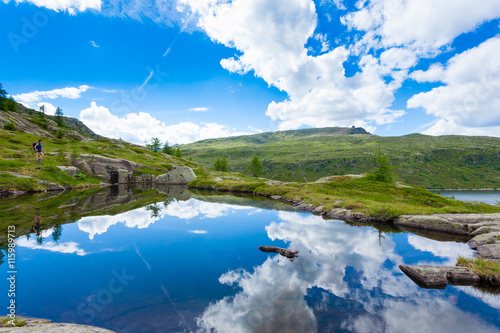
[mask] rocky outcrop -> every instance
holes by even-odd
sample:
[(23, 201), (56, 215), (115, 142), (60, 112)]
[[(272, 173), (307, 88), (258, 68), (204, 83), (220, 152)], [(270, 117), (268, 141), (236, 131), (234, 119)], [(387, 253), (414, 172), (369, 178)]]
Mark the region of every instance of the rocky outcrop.
[(177, 167), (175, 169), (157, 177), (155, 183), (160, 184), (184, 185), (186, 185), (191, 181), (197, 178), (195, 174), (191, 168), (187, 167)]
[(80, 171), (81, 170), (74, 166), (57, 166), (58, 169), (68, 174), (69, 176), (74, 177), (80, 172)]
[[(10, 122), (15, 124), (18, 130), (24, 132), (32, 134), (36, 136), (43, 137), (47, 137), (52, 138), (53, 136), (48, 130), (44, 130), (40, 128), (40, 127), (33, 123), (28, 120), (27, 116), (18, 113), (12, 112), (0, 111), (0, 127), (2, 129), (5, 124)], [(32, 143), (26, 143), (27, 146)], [(53, 125), (50, 122), (49, 125)]]
[(401, 215), (394, 220), (394, 224), (398, 226), (412, 227), (430, 230), (441, 231), (458, 234), (474, 236), (476, 235), (498, 231), (500, 231), (500, 214), (496, 213), (497, 214), (446, 214), (424, 215)]
[(116, 159), (99, 155), (82, 154), (81, 157), (77, 158), (72, 161), (74, 165), (84, 173), (88, 175), (94, 176), (102, 180), (107, 183), (115, 184), (124, 183), (130, 183), (135, 170), (146, 166), (144, 166), (134, 162), (123, 159)]
[[(397, 217), (394, 221), (395, 225), (413, 228), (424, 229), (463, 235), (469, 237), (474, 237), (467, 242), (471, 248), (477, 251), (475, 255), (476, 257), (488, 260), (500, 261), (500, 214), (438, 214), (434, 215), (405, 215)], [(443, 288), (448, 284), (463, 284), (468, 285), (480, 283), (481, 277), (469, 268), (463, 267), (413, 266), (401, 265), (400, 267), (403, 272), (409, 276), (418, 284), (427, 288)], [(489, 284), (498, 285), (498, 281), (488, 280)]]
[(478, 284), (481, 280), (480, 276), (475, 273), (470, 269), (466, 267), (448, 266), (421, 266), (399, 265), (401, 270), (421, 287), (426, 288), (444, 289), (447, 284), (456, 285), (469, 285)]
[(84, 154), (77, 158), (72, 160), (73, 165), (86, 175), (98, 177), (104, 182), (112, 184), (147, 183), (181, 185), (185, 185), (192, 180), (197, 178), (191, 168), (182, 166), (174, 166), (173, 170), (159, 176), (143, 172), (140, 169), (149, 168), (145, 165), (123, 159), (118, 159), (97, 155)]

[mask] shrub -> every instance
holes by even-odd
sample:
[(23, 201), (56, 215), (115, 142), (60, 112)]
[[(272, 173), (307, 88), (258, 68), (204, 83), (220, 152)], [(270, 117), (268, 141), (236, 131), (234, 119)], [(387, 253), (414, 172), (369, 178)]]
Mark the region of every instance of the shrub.
[(171, 171), (173, 168), (174, 167), (170, 164), (163, 164), (164, 167), (169, 171)]
[(64, 133), (60, 128), (55, 135), (57, 137), (55, 138), (62, 139), (64, 137)]
[(3, 127), (5, 130), (16, 131), (17, 131), (17, 128), (15, 124), (11, 122), (7, 122), (9, 123), (5, 123)]
[(80, 172), (77, 172), (79, 173), (75, 175), (75, 179), (76, 178), (80, 180), (84, 180), (87, 176), (84, 174)]
[(72, 159), (76, 159), (80, 157), (80, 153), (79, 153), (76, 151), (72, 151), (70, 155), (70, 156)]
[(214, 164), (214, 169), (217, 171), (221, 171), (228, 172), (230, 171), (230, 167), (226, 157), (221, 158), (223, 159), (218, 158)]

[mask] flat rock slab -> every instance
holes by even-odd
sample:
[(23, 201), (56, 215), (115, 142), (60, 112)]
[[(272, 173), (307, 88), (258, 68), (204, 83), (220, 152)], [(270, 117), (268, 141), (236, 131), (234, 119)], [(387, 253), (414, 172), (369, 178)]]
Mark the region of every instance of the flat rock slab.
[(490, 232), (492, 233), (487, 233), (478, 235), (473, 238), (468, 242), (469, 246), (473, 249), (477, 249), (480, 245), (481, 246), (488, 244), (491, 244), (500, 243), (500, 232)]
[(69, 333), (67, 332), (76, 333), (116, 333), (113, 331), (102, 328), (90, 326), (73, 324), (65, 323), (53, 323), (49, 320), (36, 318), (22, 317), (19, 316), (16, 318), (21, 320), (26, 321), (26, 325), (21, 327), (0, 327), (0, 332), (19, 332), (42, 333), (63, 333), (61, 332)]
[(478, 275), (468, 268), (464, 267), (444, 266), (421, 266), (399, 265), (400, 269), (420, 286), (426, 288), (444, 289), (447, 284), (458, 285), (470, 285), (479, 283), (481, 279)]

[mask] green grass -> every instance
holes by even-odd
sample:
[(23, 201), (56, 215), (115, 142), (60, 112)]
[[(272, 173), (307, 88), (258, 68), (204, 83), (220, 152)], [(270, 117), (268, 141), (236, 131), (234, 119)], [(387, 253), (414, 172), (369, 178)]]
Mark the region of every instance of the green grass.
[(466, 267), (470, 268), (484, 280), (496, 284), (500, 283), (500, 262), (478, 258), (472, 259), (466, 258), (459, 256), (457, 260), (457, 266)]
[[(66, 173), (59, 170), (57, 166), (70, 166), (73, 159), (79, 158), (83, 154), (99, 155), (129, 160), (146, 166), (138, 170), (137, 174), (143, 174), (160, 175), (172, 170), (174, 166), (188, 163), (198, 166), (194, 163), (189, 163), (183, 159), (166, 156), (160, 153), (154, 153), (126, 142), (106, 138), (81, 141), (72, 139), (71, 130), (65, 129), (67, 135), (63, 138), (57, 138), (41, 137), (22, 132), (11, 132), (0, 128), (0, 189), (18, 189), (26, 191), (40, 191), (48, 187), (40, 184), (35, 180), (41, 180), (45, 182), (58, 184), (65, 187), (75, 188), (100, 184), (101, 180), (91, 176), (70, 177)], [(43, 149), (45, 153), (41, 163), (37, 163), (35, 159), (35, 153), (32, 149), (32, 143), (37, 141), (43, 139)], [(46, 124), (45, 120), (35, 117), (24, 115), (30, 121), (38, 125)], [(7, 173), (8, 172), (19, 174), (33, 178), (19, 178)]]
[(185, 156), (210, 167), (218, 157), (226, 156), (233, 171), (250, 174), (250, 164), (252, 156), (257, 155), (262, 162), (266, 178), (288, 181), (310, 182), (325, 176), (368, 173), (376, 165), (377, 150), (380, 144), (382, 154), (388, 156), (397, 180), (409, 185), (437, 189), (449, 189), (500, 188), (500, 165), (498, 161), (500, 139), (491, 137), (443, 136), (438, 137), (415, 134), (398, 137), (381, 137), (365, 134), (347, 135), (334, 127), (329, 129), (301, 130), (284, 132), (264, 133), (256, 135), (206, 140), (180, 146)]
[(21, 327), (26, 325), (26, 321), (18, 319), (17, 317), (13, 320), (14, 324), (14, 326), (10, 325), (11, 319), (8, 317), (4, 318), (1, 318), (0, 321), (0, 327)]
[[(231, 191), (251, 193), (264, 196), (279, 195), (290, 201), (301, 201), (316, 207), (322, 206), (326, 211), (336, 208), (348, 209), (369, 215), (379, 220), (391, 220), (399, 215), (412, 214), (459, 213), (500, 213), (500, 207), (479, 203), (469, 203), (456, 200), (432, 193), (422, 188), (408, 187), (398, 187), (394, 185), (370, 180), (365, 178), (338, 177), (327, 183), (284, 183), (280, 185), (267, 185), (265, 180), (242, 176), (240, 181), (227, 179), (223, 181), (212, 181), (213, 175), (197, 173), (199, 178), (188, 184), (193, 187), (221, 191)], [(219, 173), (220, 176), (227, 176), (232, 174), (226, 173)]]

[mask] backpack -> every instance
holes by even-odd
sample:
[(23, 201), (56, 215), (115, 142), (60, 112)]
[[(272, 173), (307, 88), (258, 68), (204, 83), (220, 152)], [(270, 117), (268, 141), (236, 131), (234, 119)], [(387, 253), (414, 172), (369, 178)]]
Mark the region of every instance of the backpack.
[(36, 150), (36, 145), (39, 143), (36, 142), (32, 144), (33, 151), (34, 150)]

